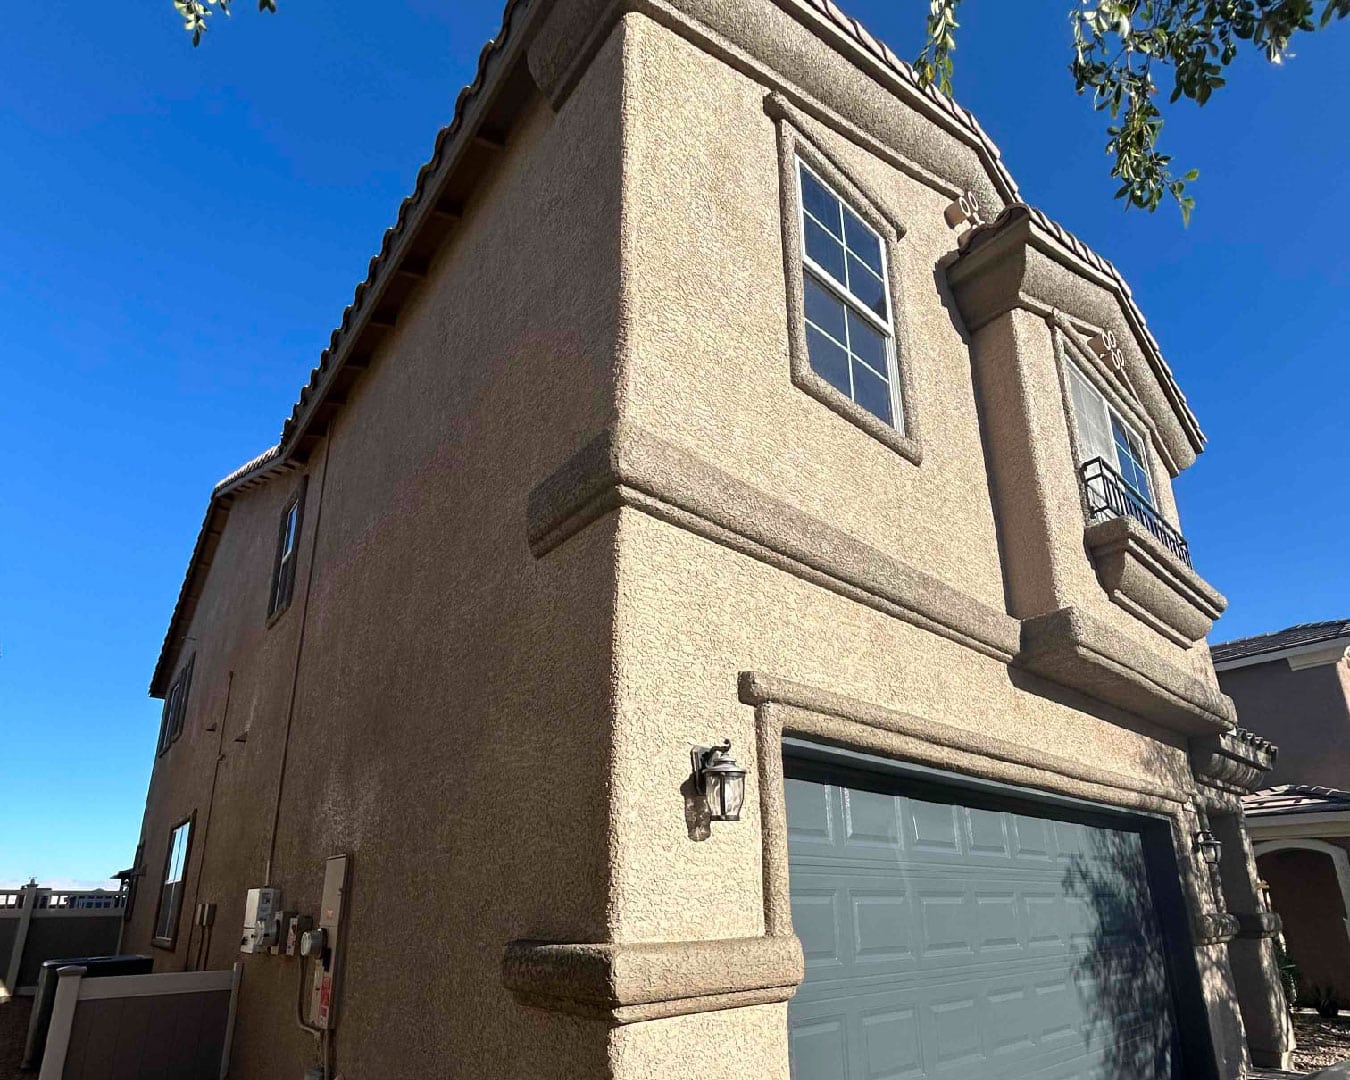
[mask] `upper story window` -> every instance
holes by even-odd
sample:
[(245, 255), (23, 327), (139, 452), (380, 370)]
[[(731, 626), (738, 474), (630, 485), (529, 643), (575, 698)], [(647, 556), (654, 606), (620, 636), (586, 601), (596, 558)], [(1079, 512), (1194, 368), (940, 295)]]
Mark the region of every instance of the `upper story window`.
[(1074, 364), (1068, 363), (1067, 369), (1074, 422), (1078, 438), (1079, 471), (1082, 478), (1089, 519), (1094, 524), (1116, 517), (1134, 518), (1184, 562), (1190, 563), (1190, 552), (1186, 539), (1156, 508), (1147, 444), (1137, 429), (1128, 422)]
[(182, 900), (191, 833), (192, 822), (190, 818), (173, 829), (166, 856), (158, 906), (155, 919), (154, 944), (172, 948), (175, 942)]
[(914, 386), (907, 358), (901, 284), (897, 271), (897, 254), (904, 229), (881, 196), (803, 133), (810, 122), (783, 99), (771, 94), (764, 106), (777, 125), (784, 269), (787, 299), (787, 339), (792, 383), (842, 418), (916, 465), (922, 460)]
[(293, 596), (299, 553), (299, 541), (303, 518), (304, 486), (303, 481), (284, 507), (280, 523), (276, 558), (274, 568), (269, 605), (269, 618), (273, 618), (287, 609)]
[(803, 273), (803, 305), (807, 347), (812, 370), (849, 400), (891, 427), (904, 431), (903, 403), (899, 387), (893, 318), (885, 245), (877, 230), (863, 220), (816, 172), (798, 157), (796, 166), (799, 194)]
[(166, 695), (162, 712), (161, 725), (157, 747), (157, 754), (163, 754), (181, 734), (184, 726), (188, 698), (195, 661), (195, 656), (188, 660), (175, 679)]
[(1135, 428), (1129, 424), (1077, 367), (1071, 363), (1068, 368), (1074, 416), (1078, 430), (1080, 467), (1099, 458), (1113, 469), (1135, 494), (1152, 506), (1153, 497), (1146, 444)]

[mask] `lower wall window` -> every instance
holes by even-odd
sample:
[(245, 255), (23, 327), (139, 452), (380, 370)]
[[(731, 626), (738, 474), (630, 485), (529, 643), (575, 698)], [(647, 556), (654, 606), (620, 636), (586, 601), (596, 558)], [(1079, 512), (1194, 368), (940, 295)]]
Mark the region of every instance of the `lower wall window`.
[(154, 944), (172, 948), (175, 942), (179, 917), (181, 911), (185, 877), (190, 843), (192, 822), (190, 818), (174, 828), (170, 838), (155, 923)]

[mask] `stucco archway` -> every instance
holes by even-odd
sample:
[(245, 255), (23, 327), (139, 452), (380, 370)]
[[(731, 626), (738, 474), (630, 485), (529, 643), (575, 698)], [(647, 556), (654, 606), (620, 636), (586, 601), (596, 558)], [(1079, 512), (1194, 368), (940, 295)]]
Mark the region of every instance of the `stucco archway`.
[(1260, 876), (1269, 884), (1272, 905), (1282, 920), (1286, 950), (1297, 979), (1297, 1000), (1320, 1009), (1342, 1007), (1350, 1002), (1350, 898), (1350, 856), (1345, 849), (1322, 840), (1307, 838), (1279, 838), (1254, 846)]
[(1347, 936), (1350, 937), (1350, 852), (1343, 848), (1320, 840), (1309, 838), (1283, 838), (1258, 842), (1253, 845), (1254, 858), (1284, 850), (1307, 850), (1327, 855), (1332, 861), (1341, 894)]

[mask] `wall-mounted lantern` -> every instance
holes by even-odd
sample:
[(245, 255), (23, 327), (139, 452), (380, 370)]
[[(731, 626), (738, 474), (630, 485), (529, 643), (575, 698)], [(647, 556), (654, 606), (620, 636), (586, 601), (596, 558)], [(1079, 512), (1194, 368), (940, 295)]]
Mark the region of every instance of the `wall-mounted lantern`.
[(730, 755), (731, 740), (726, 740), (714, 747), (696, 746), (690, 753), (696, 789), (705, 798), (711, 821), (738, 821), (744, 801), (746, 772)]
[(1222, 851), (1222, 844), (1215, 834), (1207, 830), (1201, 830), (1194, 835), (1194, 849), (1201, 857), (1204, 863), (1212, 869), (1219, 867)]

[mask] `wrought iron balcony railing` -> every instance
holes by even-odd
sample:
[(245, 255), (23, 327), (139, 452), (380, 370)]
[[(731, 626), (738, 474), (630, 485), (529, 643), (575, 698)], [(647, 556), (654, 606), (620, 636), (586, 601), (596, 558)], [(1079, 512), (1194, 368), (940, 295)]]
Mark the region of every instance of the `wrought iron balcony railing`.
[(1086, 496), (1089, 519), (1094, 522), (1113, 517), (1127, 516), (1136, 520), (1171, 551), (1188, 565), (1192, 565), (1188, 544), (1185, 538), (1163, 518), (1149, 501), (1131, 487), (1115, 469), (1101, 458), (1096, 458), (1083, 465), (1080, 471)]

